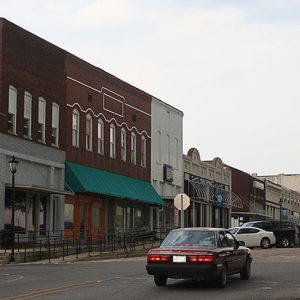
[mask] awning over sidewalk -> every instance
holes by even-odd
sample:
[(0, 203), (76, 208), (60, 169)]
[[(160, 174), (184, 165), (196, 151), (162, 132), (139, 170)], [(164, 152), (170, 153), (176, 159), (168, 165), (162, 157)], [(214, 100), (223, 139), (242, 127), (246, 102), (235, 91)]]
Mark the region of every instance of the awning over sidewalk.
[(152, 205), (165, 206), (164, 202), (157, 193), (151, 184), (151, 183), (106, 171), (70, 162), (65, 162), (65, 189), (74, 192), (86, 192), (110, 196), (125, 199), (143, 202)]

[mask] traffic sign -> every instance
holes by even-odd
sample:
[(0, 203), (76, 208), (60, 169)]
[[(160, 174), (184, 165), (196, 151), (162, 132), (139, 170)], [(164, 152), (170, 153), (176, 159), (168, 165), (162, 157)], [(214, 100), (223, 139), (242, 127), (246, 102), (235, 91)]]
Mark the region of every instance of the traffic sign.
[(181, 194), (177, 194), (174, 199), (174, 206), (179, 210), (185, 210), (189, 207), (190, 203), (190, 198), (185, 194), (183, 193), (179, 193)]

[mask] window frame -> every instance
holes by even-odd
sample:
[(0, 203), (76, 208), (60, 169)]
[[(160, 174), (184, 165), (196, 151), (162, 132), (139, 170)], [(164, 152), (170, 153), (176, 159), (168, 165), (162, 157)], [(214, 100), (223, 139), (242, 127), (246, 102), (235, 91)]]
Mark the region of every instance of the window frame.
[(125, 128), (123, 128), (125, 127), (121, 128), (121, 160), (125, 162), (126, 162), (126, 145), (127, 145), (126, 141), (126, 137), (127, 137)]
[[(24, 93), (24, 110), (23, 117), (24, 115), (23, 128), (23, 136), (26, 138), (31, 139), (32, 135), (32, 96), (30, 92), (26, 91)], [(27, 135), (25, 132), (27, 129)], [(27, 114), (28, 112), (28, 116)], [(28, 101), (30, 102), (27, 102)]]
[(16, 135), (17, 121), (17, 90), (13, 85), (9, 85), (8, 106), (8, 132), (12, 134)]
[(104, 155), (104, 123), (102, 119), (100, 118), (98, 119), (97, 128), (97, 140), (98, 154), (103, 155)]
[(131, 164), (136, 165), (136, 155), (137, 157), (136, 152), (136, 135), (133, 131), (131, 134), (131, 141), (130, 146), (131, 152), (130, 150), (131, 158)]
[[(38, 141), (44, 143), (45, 143), (46, 122), (46, 101), (43, 97), (39, 97), (38, 100)], [(42, 114), (41, 112), (41, 104), (43, 109)]]
[(147, 159), (146, 155), (147, 151), (146, 149), (147, 145), (147, 141), (145, 136), (143, 134), (141, 137), (141, 167), (146, 168), (147, 163), (146, 159)]
[[(52, 122), (51, 137), (51, 141), (52, 145), (58, 147), (59, 143), (59, 105), (55, 102), (53, 102), (52, 105)], [(55, 117), (55, 109), (57, 109), (57, 114)], [(56, 134), (53, 134), (54, 133)]]
[[(79, 148), (80, 142), (79, 144), (79, 140), (80, 116), (79, 111), (76, 109), (75, 108), (72, 112), (72, 146), (75, 147)], [(76, 123), (77, 121), (77, 125)]]
[(86, 150), (88, 151), (92, 151), (92, 126), (93, 128), (92, 116), (89, 114), (87, 114), (86, 117), (86, 130), (85, 134), (86, 146)]
[(110, 158), (115, 159), (116, 157), (116, 128), (114, 124), (110, 124), (110, 135), (109, 133), (110, 141), (110, 150), (109, 154)]

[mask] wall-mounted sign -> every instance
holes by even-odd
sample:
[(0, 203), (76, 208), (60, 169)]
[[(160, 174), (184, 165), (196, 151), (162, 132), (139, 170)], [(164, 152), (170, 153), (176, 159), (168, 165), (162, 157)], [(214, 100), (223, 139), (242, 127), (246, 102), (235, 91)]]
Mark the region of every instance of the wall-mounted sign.
[(164, 181), (172, 183), (174, 179), (174, 172), (172, 166), (165, 164), (163, 166), (163, 179)]

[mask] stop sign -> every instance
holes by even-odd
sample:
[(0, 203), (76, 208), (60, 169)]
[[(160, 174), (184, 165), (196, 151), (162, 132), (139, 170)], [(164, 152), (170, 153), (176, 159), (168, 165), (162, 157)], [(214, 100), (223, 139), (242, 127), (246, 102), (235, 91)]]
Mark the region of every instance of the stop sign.
[(186, 194), (182, 193), (181, 194), (177, 194), (174, 199), (174, 206), (179, 210), (184, 210), (188, 208), (190, 204), (190, 199)]

